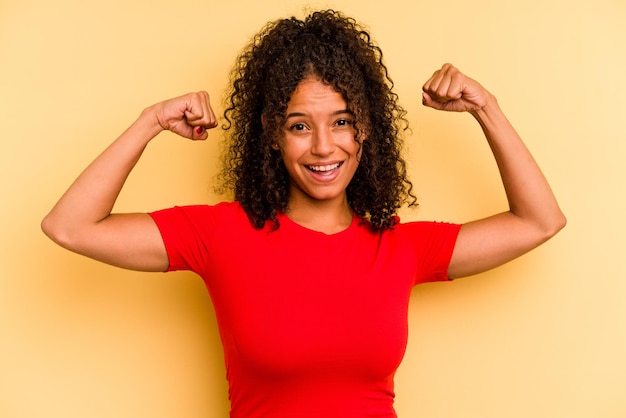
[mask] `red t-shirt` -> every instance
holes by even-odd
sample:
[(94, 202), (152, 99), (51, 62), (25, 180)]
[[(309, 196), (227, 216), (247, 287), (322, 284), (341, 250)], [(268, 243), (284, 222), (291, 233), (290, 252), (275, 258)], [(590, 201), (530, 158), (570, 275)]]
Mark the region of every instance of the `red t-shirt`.
[(429, 222), (415, 222), (396, 225), (394, 229), (374, 234), (357, 216), (347, 230), (329, 235), (302, 227), (283, 215), (279, 216), (280, 229), (254, 229), (240, 205), (236, 202), (207, 206), (176, 207), (151, 214), (160, 229), (170, 261), (169, 270), (192, 270), (203, 278), (213, 302), (224, 349), (232, 417), (395, 417), (393, 376), (404, 354), (407, 341), (407, 316), (410, 293), (414, 284), (448, 279), (447, 269), (460, 225)]

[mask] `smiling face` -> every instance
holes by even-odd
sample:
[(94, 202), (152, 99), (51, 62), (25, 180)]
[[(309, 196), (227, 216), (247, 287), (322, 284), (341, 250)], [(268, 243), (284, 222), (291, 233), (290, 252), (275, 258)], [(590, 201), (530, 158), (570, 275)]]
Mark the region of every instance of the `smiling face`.
[(284, 164), (290, 177), (290, 192), (289, 205), (290, 209), (304, 203), (333, 202), (347, 204), (346, 189), (358, 167), (360, 156), (361, 143), (355, 139), (354, 117), (348, 108), (343, 96), (328, 85), (313, 77), (308, 77), (301, 81), (291, 96), (286, 112), (282, 137), (274, 147), (281, 151)]

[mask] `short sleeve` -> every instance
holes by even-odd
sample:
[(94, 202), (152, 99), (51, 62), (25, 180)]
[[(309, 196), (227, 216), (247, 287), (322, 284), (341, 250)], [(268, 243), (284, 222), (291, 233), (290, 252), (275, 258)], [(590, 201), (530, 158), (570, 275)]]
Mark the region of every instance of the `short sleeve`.
[(168, 255), (169, 265), (167, 271), (188, 270), (200, 273), (203, 269), (205, 264), (207, 251), (207, 241), (212, 235), (214, 220), (210, 206), (182, 206), (156, 211), (149, 214), (155, 222), (160, 232)]
[(412, 222), (398, 225), (402, 232), (409, 241), (413, 249), (416, 262), (416, 273), (414, 285), (429, 282), (450, 280), (448, 274), (448, 268), (461, 225), (459, 224), (439, 222)]

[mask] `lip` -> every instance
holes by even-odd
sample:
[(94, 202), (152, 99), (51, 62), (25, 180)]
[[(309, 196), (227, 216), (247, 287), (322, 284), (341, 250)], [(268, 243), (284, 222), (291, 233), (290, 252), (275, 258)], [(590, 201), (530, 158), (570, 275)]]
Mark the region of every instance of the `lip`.
[(308, 164), (304, 166), (307, 172), (316, 181), (325, 183), (333, 181), (339, 174), (344, 163), (342, 160), (338, 162), (328, 162), (312, 164)]

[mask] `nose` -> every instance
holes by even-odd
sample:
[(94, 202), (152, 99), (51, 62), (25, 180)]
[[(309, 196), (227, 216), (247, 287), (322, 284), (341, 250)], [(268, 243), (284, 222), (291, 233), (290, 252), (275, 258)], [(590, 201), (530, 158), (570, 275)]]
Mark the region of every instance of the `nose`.
[(322, 156), (326, 156), (330, 155), (334, 152), (336, 148), (332, 132), (327, 128), (322, 128), (314, 130), (312, 137), (312, 141), (311, 152), (315, 155)]

